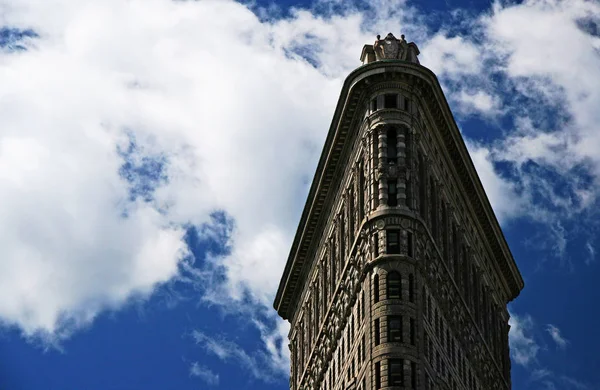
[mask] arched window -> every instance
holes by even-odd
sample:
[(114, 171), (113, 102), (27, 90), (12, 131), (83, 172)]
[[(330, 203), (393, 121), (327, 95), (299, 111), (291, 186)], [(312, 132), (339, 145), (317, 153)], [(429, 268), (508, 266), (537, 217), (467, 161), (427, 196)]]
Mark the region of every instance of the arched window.
[(391, 271), (387, 276), (387, 299), (401, 299), (401, 277), (399, 273), (395, 271)]
[(412, 274), (409, 274), (409, 302), (414, 302), (414, 278)]
[(379, 277), (377, 274), (374, 276), (373, 283), (373, 291), (374, 303), (380, 302), (379, 301)]

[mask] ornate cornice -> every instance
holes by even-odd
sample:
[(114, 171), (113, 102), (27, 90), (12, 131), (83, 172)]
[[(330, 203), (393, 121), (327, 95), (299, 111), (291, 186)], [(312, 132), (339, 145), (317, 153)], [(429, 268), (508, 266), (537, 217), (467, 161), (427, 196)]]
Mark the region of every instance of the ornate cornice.
[(276, 296), (274, 306), (281, 317), (288, 320), (292, 317), (306, 278), (311, 267), (311, 263), (316, 244), (321, 239), (319, 227), (323, 226), (331, 203), (335, 195), (335, 190), (341, 179), (336, 173), (343, 172), (346, 162), (343, 158), (355, 142), (346, 142), (356, 138), (359, 128), (359, 116), (362, 112), (362, 101), (369, 86), (366, 80), (386, 75), (392, 79), (413, 85), (427, 101), (427, 106), (432, 114), (458, 178), (466, 196), (465, 203), (471, 210), (495, 258), (492, 262), (502, 277), (508, 300), (512, 300), (518, 295), (524, 284), (497, 220), (472, 162), (436, 76), (428, 69), (418, 64), (399, 60), (381, 60), (359, 67), (348, 76), (344, 83), (333, 118), (292, 246)]

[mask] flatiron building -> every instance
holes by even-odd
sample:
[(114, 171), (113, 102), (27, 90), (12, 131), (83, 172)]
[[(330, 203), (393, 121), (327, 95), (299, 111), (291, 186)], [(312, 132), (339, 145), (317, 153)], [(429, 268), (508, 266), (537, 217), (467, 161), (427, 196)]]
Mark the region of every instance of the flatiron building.
[(361, 65), (345, 80), (274, 303), (277, 313), (292, 324), (289, 336), (291, 356), (290, 390), (370, 390), (389, 389), (505, 390), (511, 388), (507, 303), (517, 297), (524, 283), (482, 186), (436, 76), (418, 62), (418, 46), (391, 34), (362, 49)]

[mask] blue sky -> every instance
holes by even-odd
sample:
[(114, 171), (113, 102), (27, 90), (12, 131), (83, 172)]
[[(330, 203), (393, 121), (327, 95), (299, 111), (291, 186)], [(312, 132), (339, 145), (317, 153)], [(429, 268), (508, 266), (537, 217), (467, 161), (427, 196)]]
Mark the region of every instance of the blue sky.
[(0, 243), (0, 390), (161, 389), (285, 389), (288, 385), (287, 327), (270, 307), (343, 80), (358, 65), (362, 45), (373, 42), (376, 34), (402, 34), (419, 45), (421, 62), (437, 74), (527, 286), (510, 306), (513, 389), (600, 390), (598, 349), (600, 318), (593, 310), (600, 294), (596, 281), (600, 275), (596, 252), (599, 248), (598, 199), (600, 192), (600, 4), (586, 0), (468, 1), (348, 1), (325, 0), (269, 2), (138, 0), (47, 0), (0, 0)]

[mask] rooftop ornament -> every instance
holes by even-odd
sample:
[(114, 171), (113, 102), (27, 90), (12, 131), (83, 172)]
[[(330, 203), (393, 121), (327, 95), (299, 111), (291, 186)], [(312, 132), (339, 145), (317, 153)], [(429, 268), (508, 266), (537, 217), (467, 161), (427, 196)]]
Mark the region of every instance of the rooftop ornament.
[(399, 40), (391, 32), (382, 40), (380, 35), (377, 35), (377, 39), (373, 45), (364, 45), (360, 58), (363, 64), (367, 64), (375, 61), (388, 60), (399, 60), (417, 63), (419, 63), (418, 58), (419, 50), (415, 42), (407, 43), (403, 34)]

